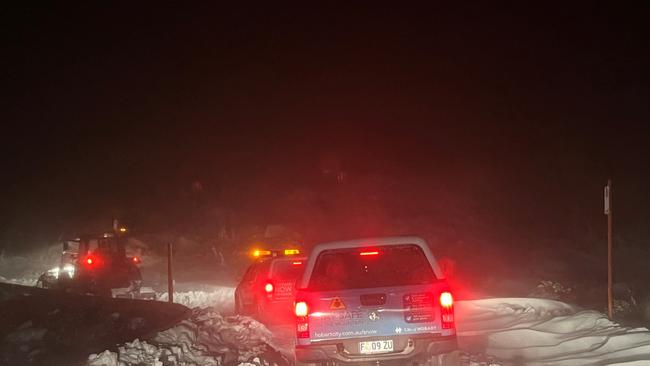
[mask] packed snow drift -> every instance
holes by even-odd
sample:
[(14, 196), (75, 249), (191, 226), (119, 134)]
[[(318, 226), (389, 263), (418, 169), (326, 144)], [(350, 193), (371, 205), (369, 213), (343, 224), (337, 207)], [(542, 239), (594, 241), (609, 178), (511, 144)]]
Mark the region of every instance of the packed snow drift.
[[(251, 318), (233, 315), (234, 293), (232, 274), (214, 279), (186, 263), (178, 266), (182, 279), (175, 284), (174, 302), (192, 309), (189, 315), (179, 318), (165, 317), (157, 305), (149, 306), (154, 310), (122, 308), (119, 312), (104, 312), (98, 317), (91, 312), (101, 308), (105, 300), (76, 298), (69, 304), (66, 296), (59, 295), (57, 302), (42, 301), (42, 290), (33, 292), (9, 285), (0, 286), (1, 304), (4, 314), (14, 314), (3, 318), (1, 351), (4, 361), (18, 361), (33, 364), (58, 364), (56, 360), (75, 360), (95, 366), (167, 365), (286, 364), (292, 362), (293, 330), (291, 325), (265, 326)], [(602, 313), (584, 309), (558, 301), (539, 298), (490, 298), (457, 301), (455, 306), (459, 345), (464, 364), (537, 365), (561, 365), (650, 364), (650, 332), (645, 328), (628, 328), (611, 321)], [(34, 285), (39, 274), (55, 265), (58, 247), (51, 247), (23, 256), (0, 256), (0, 281), (28, 285)], [(156, 300), (167, 301), (165, 277), (154, 258), (144, 256), (145, 273), (156, 285)], [(548, 281), (543, 281), (529, 296), (550, 297), (571, 302), (573, 291)], [(509, 282), (524, 283), (523, 278), (511, 277)], [(15, 291), (22, 292), (21, 298), (15, 297)], [(185, 274), (179, 269), (192, 268)], [(148, 323), (144, 324), (138, 319), (146, 319)]]
[(489, 299), (457, 302), (456, 314), (459, 344), (462, 350), (469, 352), (478, 349), (500, 360), (517, 364), (532, 365), (573, 365), (639, 364), (635, 361), (643, 360), (646, 364), (650, 364), (650, 333), (647, 328), (626, 328), (608, 320), (604, 314), (594, 311), (581, 309), (561, 302), (544, 299), (522, 298), (497, 298)]
[[(608, 320), (603, 313), (582, 309), (559, 301), (531, 298), (495, 298), (457, 302), (456, 313), (459, 345), (464, 363), (470, 365), (481, 365), (476, 360), (489, 360), (491, 365), (569, 365), (574, 366), (616, 364), (650, 364), (650, 331), (645, 328), (626, 328)], [(174, 361), (181, 365), (221, 365), (229, 363), (283, 365), (291, 362), (290, 347), (285, 347), (292, 334), (287, 327), (270, 327), (271, 331), (250, 318), (238, 316), (223, 317), (213, 308), (195, 309), (191, 318), (168, 330), (160, 333), (149, 343), (134, 341), (119, 347), (118, 351), (91, 355), (88, 365), (96, 366), (139, 365), (157, 365), (156, 361), (165, 363)]]
[(149, 365), (207, 365), (212, 366), (232, 364), (261, 364), (265, 359), (267, 364), (288, 364), (289, 360), (270, 346), (273, 335), (264, 325), (251, 318), (243, 316), (235, 316), (223, 317), (213, 308), (193, 309), (192, 316), (169, 329), (158, 333), (150, 342), (135, 340), (119, 347), (117, 352), (111, 352), (107, 350), (101, 353), (89, 355), (88, 366)]
[(188, 308), (178, 304), (172, 304), (153, 301), (119, 299), (96, 296), (86, 296), (58, 291), (8, 284), (0, 284), (0, 365), (74, 365), (85, 361), (89, 353), (101, 351), (109, 347), (139, 338), (149, 337), (172, 327), (188, 317), (191, 312)]
[[(195, 290), (179, 291), (174, 291), (173, 299), (175, 303), (181, 304), (190, 308), (197, 308), (214, 307), (222, 313), (227, 314), (234, 312), (234, 287), (212, 286), (197, 286)], [(156, 300), (165, 302), (168, 301), (168, 292), (161, 292), (156, 294)]]

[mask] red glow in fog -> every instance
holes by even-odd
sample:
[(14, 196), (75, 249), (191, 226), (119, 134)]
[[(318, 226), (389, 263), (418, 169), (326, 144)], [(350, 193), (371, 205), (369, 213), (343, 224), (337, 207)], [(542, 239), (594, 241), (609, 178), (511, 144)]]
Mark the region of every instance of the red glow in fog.
[(365, 252), (361, 252), (360, 255), (361, 256), (375, 256), (379, 254), (379, 252), (377, 251), (369, 251)]

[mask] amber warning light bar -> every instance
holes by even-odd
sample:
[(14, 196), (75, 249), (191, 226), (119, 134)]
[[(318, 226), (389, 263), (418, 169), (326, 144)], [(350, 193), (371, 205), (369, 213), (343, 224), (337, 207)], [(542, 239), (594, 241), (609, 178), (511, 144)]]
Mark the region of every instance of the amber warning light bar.
[(254, 257), (269, 256), (273, 253), (269, 250), (255, 250), (252, 252), (252, 256)]
[(255, 258), (266, 257), (270, 257), (283, 256), (281, 255), (288, 256), (299, 255), (301, 250), (297, 249), (272, 250), (268, 250), (256, 249), (251, 252), (251, 256)]

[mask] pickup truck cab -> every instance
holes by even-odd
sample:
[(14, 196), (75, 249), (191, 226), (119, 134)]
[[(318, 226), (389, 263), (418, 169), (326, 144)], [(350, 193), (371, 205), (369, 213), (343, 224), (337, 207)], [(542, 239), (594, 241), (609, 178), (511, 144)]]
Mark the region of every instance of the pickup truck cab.
[(297, 284), (295, 308), (296, 322), (296, 363), (306, 363), (332, 365), (349, 363), (441, 365), (457, 365), (459, 361), (457, 345), (452, 293), (432, 253), (424, 239), (413, 236), (359, 239), (326, 243), (315, 246), (311, 252), (303, 275)]

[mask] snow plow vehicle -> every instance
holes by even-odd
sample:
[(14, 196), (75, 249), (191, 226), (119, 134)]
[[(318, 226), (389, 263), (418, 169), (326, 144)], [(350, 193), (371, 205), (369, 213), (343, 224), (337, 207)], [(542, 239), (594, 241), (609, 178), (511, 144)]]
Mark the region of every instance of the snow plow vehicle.
[(77, 239), (64, 241), (60, 265), (41, 275), (37, 283), (37, 287), (56, 289), (83, 294), (124, 298), (147, 299), (155, 299), (155, 292), (150, 287), (142, 287), (142, 276), (139, 268), (140, 258), (136, 256), (127, 256), (123, 238), (126, 229), (120, 228), (111, 233), (105, 233), (99, 237), (83, 236)]
[(457, 344), (452, 293), (434, 257), (425, 241), (418, 237), (385, 237), (334, 242), (316, 245), (311, 252), (302, 278), (298, 283), (295, 304), (296, 328), (296, 345), (295, 352), (297, 363), (323, 364), (376, 363), (390, 363), (447, 366), (458, 365), (460, 361)]

